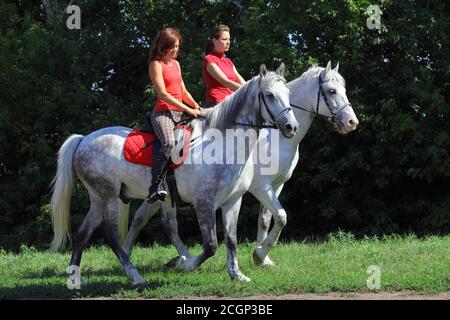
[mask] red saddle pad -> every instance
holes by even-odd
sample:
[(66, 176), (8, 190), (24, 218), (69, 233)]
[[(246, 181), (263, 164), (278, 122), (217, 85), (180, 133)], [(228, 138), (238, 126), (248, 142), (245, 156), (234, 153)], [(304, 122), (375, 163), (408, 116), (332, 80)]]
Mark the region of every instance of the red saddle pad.
[(158, 140), (155, 134), (151, 133), (143, 132), (138, 129), (133, 129), (128, 135), (125, 140), (124, 147), (124, 156), (127, 161), (138, 164), (149, 166), (153, 166), (154, 163), (153, 156), (154, 143)]
[[(153, 153), (155, 144), (158, 139), (154, 133), (143, 132), (138, 129), (133, 129), (128, 135), (125, 140), (124, 147), (124, 156), (126, 160), (132, 163), (149, 166), (153, 166), (154, 162)], [(184, 138), (184, 142), (183, 153), (180, 159), (178, 159), (176, 164), (171, 163), (170, 167), (174, 169), (182, 165), (187, 155), (190, 145), (190, 138), (192, 131), (192, 127), (187, 127), (181, 125), (177, 128), (181, 128), (186, 131)]]

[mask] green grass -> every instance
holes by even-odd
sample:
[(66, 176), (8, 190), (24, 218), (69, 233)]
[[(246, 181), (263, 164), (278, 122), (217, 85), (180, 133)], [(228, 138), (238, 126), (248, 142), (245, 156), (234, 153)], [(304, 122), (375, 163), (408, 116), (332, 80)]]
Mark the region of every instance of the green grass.
[[(413, 236), (406, 237), (392, 236), (383, 239), (369, 238), (357, 241), (350, 235), (338, 232), (325, 243), (281, 243), (271, 251), (270, 256), (277, 265), (271, 268), (255, 266), (252, 260), (252, 254), (255, 244), (239, 244), (238, 252), (241, 271), (253, 280), (249, 283), (240, 283), (230, 280), (226, 267), (226, 251), (224, 245), (220, 245), (216, 255), (208, 260), (196, 272), (188, 273), (165, 269), (164, 264), (177, 254), (173, 247), (156, 246), (145, 248), (137, 246), (133, 253), (132, 260), (149, 285), (144, 289), (133, 289), (113, 253), (108, 247), (94, 247), (85, 251), (82, 258), (81, 273), (83, 281), (81, 290), (69, 290), (66, 286), (67, 276), (65, 272), (70, 259), (70, 253), (58, 254), (40, 252), (32, 248), (23, 247), (19, 255), (0, 250), (0, 299), (43, 298), (92, 298), (99, 297), (122, 298), (161, 298), (195, 296), (226, 296), (237, 297), (261, 294), (315, 293), (338, 292), (368, 292), (367, 285), (368, 274), (366, 269), (371, 265), (378, 265), (381, 270), (381, 292), (388, 292), (408, 290), (420, 293), (437, 293), (450, 291), (450, 236), (418, 239)], [(197, 246), (190, 250), (196, 254), (202, 249)]]

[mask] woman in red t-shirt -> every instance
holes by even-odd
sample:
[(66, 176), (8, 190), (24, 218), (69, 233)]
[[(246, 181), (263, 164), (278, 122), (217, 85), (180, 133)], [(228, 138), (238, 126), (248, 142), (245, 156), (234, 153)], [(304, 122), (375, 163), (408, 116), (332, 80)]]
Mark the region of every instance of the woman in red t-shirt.
[(230, 45), (230, 30), (228, 26), (224, 25), (219, 25), (213, 29), (208, 40), (208, 45), (206, 53), (203, 59), (202, 68), (202, 72), (205, 83), (206, 91), (205, 108), (211, 107), (219, 103), (234, 91), (236, 90), (246, 82), (237, 71), (232, 61), (224, 56), (229, 49)]
[(152, 168), (152, 183), (149, 189), (149, 194), (146, 201), (152, 202), (165, 199), (167, 192), (161, 186), (164, 171), (167, 166), (170, 156), (172, 150), (175, 145), (175, 139), (173, 131), (175, 126), (175, 122), (180, 121), (182, 113), (185, 112), (195, 117), (201, 114), (201, 109), (186, 89), (181, 74), (180, 64), (176, 60), (182, 40), (181, 36), (174, 28), (165, 28), (158, 33), (151, 46), (148, 71), (150, 79), (157, 94), (157, 100), (151, 118), (151, 122), (156, 135), (161, 143), (161, 150), (155, 157), (155, 162)]

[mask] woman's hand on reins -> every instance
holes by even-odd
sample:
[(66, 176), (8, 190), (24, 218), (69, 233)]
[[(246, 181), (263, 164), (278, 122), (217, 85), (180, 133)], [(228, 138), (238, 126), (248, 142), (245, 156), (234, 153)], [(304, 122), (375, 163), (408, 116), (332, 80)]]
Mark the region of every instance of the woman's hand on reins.
[(188, 113), (194, 117), (201, 116), (202, 114), (202, 110), (201, 108), (197, 109), (191, 109), (193, 108), (189, 109)]

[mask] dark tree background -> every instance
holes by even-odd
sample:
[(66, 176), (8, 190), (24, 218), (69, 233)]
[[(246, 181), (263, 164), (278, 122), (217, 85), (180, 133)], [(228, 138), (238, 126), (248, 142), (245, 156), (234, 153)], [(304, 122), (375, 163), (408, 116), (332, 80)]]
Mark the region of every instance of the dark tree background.
[[(317, 119), (300, 146), (300, 162), (292, 178), (285, 186), (281, 199), (288, 213), (288, 224), (281, 237), (285, 239), (317, 238), (339, 229), (348, 230), (357, 235), (394, 233), (443, 234), (450, 232), (450, 112), (450, 3), (445, 1), (377, 0), (265, 1), (261, 0), (235, 1), (218, 0), (164, 1), (138, 0), (70, 1), (81, 8), (81, 30), (69, 30), (66, 26), (67, 13), (63, 11), (70, 2), (60, 0), (26, 1), (0, 0), (0, 247), (16, 251), (22, 243), (44, 248), (52, 236), (49, 212), (50, 184), (56, 170), (56, 153), (64, 140), (72, 133), (86, 134), (102, 127), (114, 125), (138, 126), (144, 113), (155, 102), (155, 93), (149, 85), (147, 66), (149, 45), (158, 30), (165, 26), (175, 26), (183, 35), (181, 62), (185, 83), (197, 100), (203, 100), (204, 90), (201, 74), (201, 61), (209, 29), (217, 23), (229, 24), (232, 30), (233, 44), (229, 54), (243, 76), (247, 79), (255, 75), (262, 62), (274, 69), (282, 60), (287, 65), (287, 80), (293, 80), (315, 63), (325, 65), (327, 61), (340, 62), (340, 72), (346, 79), (348, 96), (360, 120), (360, 129), (346, 137), (329, 130), (329, 125)], [(251, 196), (246, 195), (240, 218), (239, 238), (254, 241), (256, 233), (258, 204)], [(77, 226), (88, 207), (88, 197), (82, 185), (77, 182), (72, 199), (72, 225)], [(160, 219), (154, 218), (138, 238), (143, 243), (168, 242), (166, 235), (162, 233)], [(189, 241), (198, 241), (198, 228), (192, 211), (180, 213), (181, 233)], [(367, 28), (367, 8), (372, 4), (378, 4), (382, 10), (381, 30)]]

